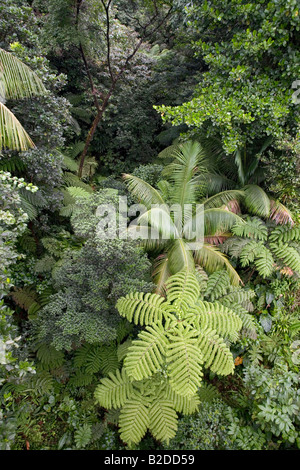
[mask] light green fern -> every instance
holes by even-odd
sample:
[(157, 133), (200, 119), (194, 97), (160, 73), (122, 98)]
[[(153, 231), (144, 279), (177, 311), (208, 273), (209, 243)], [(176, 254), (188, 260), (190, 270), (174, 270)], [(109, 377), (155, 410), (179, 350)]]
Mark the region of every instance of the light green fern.
[(234, 364), (232, 355), (222, 336), (226, 336), (233, 340), (237, 338), (237, 333), (242, 327), (242, 322), (237, 314), (219, 303), (215, 303), (199, 300), (200, 291), (196, 276), (192, 273), (184, 270), (170, 277), (166, 284), (166, 299), (155, 294), (144, 293), (130, 294), (119, 299), (117, 303), (117, 308), (120, 314), (136, 324), (146, 325), (128, 349), (128, 353), (124, 361), (124, 367), (128, 376), (135, 380), (142, 380), (150, 377), (165, 366), (170, 386), (177, 393), (187, 396), (192, 396), (200, 385), (202, 376), (202, 368), (209, 365), (217, 374), (226, 375), (232, 373), (234, 369)]

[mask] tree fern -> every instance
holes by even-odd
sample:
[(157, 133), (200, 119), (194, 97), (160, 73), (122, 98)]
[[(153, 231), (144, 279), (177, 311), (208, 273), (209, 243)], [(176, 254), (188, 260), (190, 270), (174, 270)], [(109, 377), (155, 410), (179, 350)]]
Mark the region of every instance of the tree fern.
[(247, 218), (245, 225), (235, 225), (232, 229), (235, 236), (225, 242), (222, 247), (222, 251), (227, 252), (238, 259), (242, 267), (253, 265), (261, 276), (265, 278), (269, 277), (277, 268), (291, 269), (292, 274), (300, 275), (300, 264), (299, 245), (300, 231), (298, 226), (287, 225), (274, 227), (274, 223), (265, 224), (257, 218)]
[(244, 224), (237, 224), (232, 227), (232, 234), (242, 237), (253, 238), (259, 240), (266, 241), (268, 237), (268, 230), (266, 224), (260, 219), (256, 217), (247, 217)]
[[(128, 376), (135, 380), (141, 380), (151, 376), (165, 366), (170, 385), (177, 393), (192, 396), (201, 382), (202, 374), (202, 363), (208, 360), (207, 349), (211, 352), (210, 361), (216, 370), (221, 371), (221, 353), (224, 352), (224, 374), (233, 372), (233, 358), (231, 357), (231, 369), (228, 365), (228, 348), (220, 335), (224, 334), (232, 339), (236, 339), (237, 333), (242, 327), (242, 322), (238, 316), (228, 308), (220, 304), (215, 304), (198, 300), (200, 290), (195, 275), (185, 270), (169, 278), (166, 287), (167, 294), (166, 299), (155, 294), (146, 293), (129, 294), (117, 302), (117, 308), (128, 320), (145, 325), (145, 314), (140, 305), (144, 308), (151, 308), (151, 315), (147, 317), (148, 325), (141, 331), (128, 349), (128, 353), (124, 361), (124, 367)], [(214, 332), (215, 347), (211, 348), (210, 343), (212, 336), (211, 330)], [(208, 334), (207, 343), (202, 337)]]

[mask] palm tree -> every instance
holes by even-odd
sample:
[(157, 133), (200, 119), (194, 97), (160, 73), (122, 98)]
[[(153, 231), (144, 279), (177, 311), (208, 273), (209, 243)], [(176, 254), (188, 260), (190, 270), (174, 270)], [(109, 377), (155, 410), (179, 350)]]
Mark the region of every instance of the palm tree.
[[(197, 142), (190, 141), (178, 146), (173, 153), (174, 161), (166, 166), (162, 174), (162, 180), (158, 182), (157, 189), (136, 176), (124, 174), (123, 177), (132, 195), (138, 202), (143, 204), (148, 209), (138, 219), (138, 224), (143, 227), (155, 232), (158, 236), (155, 240), (148, 238), (144, 241), (145, 247), (151, 250), (158, 249), (160, 254), (155, 260), (153, 276), (157, 286), (156, 292), (161, 293), (168, 277), (183, 269), (193, 270), (197, 267), (201, 267), (210, 273), (218, 269), (224, 268), (228, 271), (233, 284), (238, 284), (241, 279), (227, 258), (218, 248), (215, 244), (222, 238), (228, 236), (231, 227), (238, 222), (243, 223), (241, 217), (230, 209), (230, 204), (235, 204), (244, 196), (243, 192), (235, 189), (221, 192), (205, 199), (202, 190), (201, 179), (208, 175), (208, 165), (207, 156), (202, 146)], [(202, 226), (204, 239), (204, 243), (194, 243), (196, 238), (191, 237), (192, 228), (200, 220), (204, 221)], [(200, 210), (196, 211), (196, 203), (201, 203)], [(169, 210), (170, 206), (175, 208), (174, 212)], [(184, 219), (178, 215), (184, 214)]]
[(34, 146), (34, 144), (25, 130), (14, 114), (5, 106), (6, 99), (20, 99), (27, 98), (45, 93), (46, 90), (42, 82), (34, 72), (17, 58), (7, 51), (0, 49), (0, 151), (5, 148), (16, 150), (25, 150)]
[(221, 141), (216, 137), (207, 138), (203, 132), (202, 139), (199, 135), (199, 140), (205, 151), (209, 157), (210, 167), (208, 173), (202, 178), (201, 183), (206, 189), (207, 194), (210, 195), (229, 189), (239, 189), (244, 192), (243, 205), (245, 211), (252, 215), (272, 220), (280, 224), (294, 224), (290, 211), (283, 204), (271, 197), (264, 191), (260, 185), (264, 180), (264, 170), (260, 163), (261, 157), (265, 150), (272, 144), (273, 138), (269, 137), (262, 141), (259, 147), (253, 148), (240, 147), (232, 155), (227, 155), (223, 150)]

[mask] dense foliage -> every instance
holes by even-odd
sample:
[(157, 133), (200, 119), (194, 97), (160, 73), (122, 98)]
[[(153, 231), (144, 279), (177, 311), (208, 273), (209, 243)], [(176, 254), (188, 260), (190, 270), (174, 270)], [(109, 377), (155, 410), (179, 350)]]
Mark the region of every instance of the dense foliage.
[(296, 0), (259, 1), (111, 0), (0, 0), (0, 450), (9, 450), (295, 450), (300, 448), (300, 363), (299, 92), (299, 7)]

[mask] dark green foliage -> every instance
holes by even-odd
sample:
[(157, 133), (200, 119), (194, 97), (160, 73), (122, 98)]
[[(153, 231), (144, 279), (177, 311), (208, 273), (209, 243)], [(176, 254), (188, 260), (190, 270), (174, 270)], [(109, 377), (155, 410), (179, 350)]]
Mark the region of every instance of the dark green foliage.
[(118, 325), (120, 320), (115, 308), (115, 303), (120, 296), (137, 289), (148, 290), (152, 288), (152, 284), (148, 278), (149, 262), (139, 247), (133, 242), (116, 238), (103, 240), (97, 238), (97, 224), (100, 218), (96, 214), (97, 206), (102, 203), (117, 203), (117, 193), (112, 190), (106, 190), (93, 195), (89, 198), (79, 198), (71, 218), (75, 234), (79, 237), (86, 240), (81, 249), (67, 250), (53, 271), (53, 284), (57, 293), (53, 294), (48, 304), (39, 313), (36, 323), (40, 338), (52, 343), (58, 349), (71, 349), (75, 344), (79, 345), (83, 342), (94, 343), (104, 342), (108, 343), (116, 338)]

